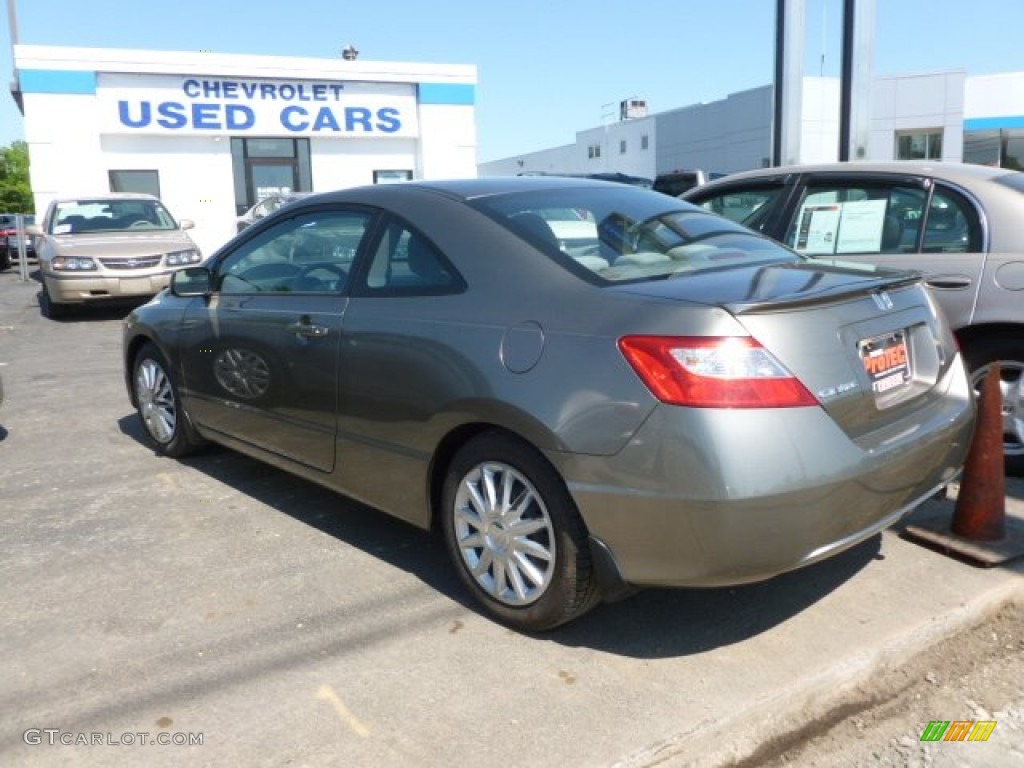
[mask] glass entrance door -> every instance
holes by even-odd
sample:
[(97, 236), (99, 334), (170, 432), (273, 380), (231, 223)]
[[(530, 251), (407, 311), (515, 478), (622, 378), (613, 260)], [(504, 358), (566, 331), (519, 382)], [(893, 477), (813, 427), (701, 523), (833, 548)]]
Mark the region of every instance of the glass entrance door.
[(296, 190), (296, 169), (294, 160), (281, 160), (251, 159), (249, 163), (250, 177), (249, 184), (250, 188), (249, 192), (251, 201), (258, 202), (272, 195), (292, 192)]
[(247, 138), (231, 138), (231, 148), (236, 210), (237, 215), (242, 216), (252, 207), (269, 196), (290, 192), (310, 192), (312, 187), (309, 139)]

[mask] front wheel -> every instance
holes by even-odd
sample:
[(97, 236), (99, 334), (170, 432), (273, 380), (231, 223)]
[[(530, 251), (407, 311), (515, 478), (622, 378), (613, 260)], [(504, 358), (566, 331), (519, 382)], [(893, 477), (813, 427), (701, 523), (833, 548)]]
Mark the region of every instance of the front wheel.
[(980, 394), (980, 389), (994, 363), (998, 362), (1000, 369), (1000, 391), (1001, 395), (1005, 470), (1008, 475), (1024, 476), (1024, 340), (994, 338), (981, 340), (965, 347), (964, 351), (976, 397)]
[(132, 380), (137, 410), (146, 432), (158, 453), (172, 457), (180, 457), (196, 451), (202, 444), (202, 440), (194, 433), (181, 403), (176, 386), (171, 377), (167, 363), (157, 348), (148, 342), (143, 346), (135, 357)]
[(50, 319), (59, 319), (68, 316), (67, 305), (54, 302), (47, 288), (44, 279), (40, 296), (40, 308), (43, 315)]
[(600, 598), (593, 572), (585, 527), (562, 479), (548, 462), (528, 444), (502, 433), (486, 433), (471, 440), (455, 455), (446, 475), (443, 492), (442, 525), (446, 544), (460, 578), (489, 613), (511, 627), (526, 631), (544, 631), (576, 618), (594, 606)]

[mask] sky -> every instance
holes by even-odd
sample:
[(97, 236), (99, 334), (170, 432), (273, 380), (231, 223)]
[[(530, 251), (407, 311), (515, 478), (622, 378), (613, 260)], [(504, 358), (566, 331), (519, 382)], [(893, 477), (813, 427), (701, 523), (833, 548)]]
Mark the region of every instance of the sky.
[[(121, 48), (335, 58), (346, 45), (354, 44), (363, 60), (476, 65), (478, 79), (476, 99), (478, 163), (572, 143), (577, 132), (606, 123), (624, 98), (645, 99), (651, 113), (724, 98), (729, 94), (770, 84), (773, 78), (775, 0), (632, 0), (620, 4), (604, 0), (432, 0), (379, 0), (368, 2), (341, 0), (244, 0), (176, 0), (170, 3), (144, 3), (137, 0), (6, 0), (0, 39), (0, 65), (4, 86), (0, 96), (0, 147), (24, 137), (21, 115), (6, 91), (13, 71), (8, 6), (15, 4), (18, 41), (23, 44), (97, 48)], [(960, 68), (973, 75), (1024, 70), (1024, 0), (875, 0), (877, 10), (873, 72), (884, 76)], [(806, 0), (806, 75), (839, 76), (842, 0)]]

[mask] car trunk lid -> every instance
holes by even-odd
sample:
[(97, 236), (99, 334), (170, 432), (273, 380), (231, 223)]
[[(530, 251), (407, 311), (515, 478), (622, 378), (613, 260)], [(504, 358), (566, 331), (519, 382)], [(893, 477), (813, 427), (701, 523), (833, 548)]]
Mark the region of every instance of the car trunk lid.
[(787, 264), (753, 265), (684, 275), (677, 278), (618, 286), (612, 290), (717, 306), (727, 311), (813, 394), (841, 428), (853, 438), (892, 425), (937, 397), (936, 387), (956, 359), (956, 349), (948, 327), (916, 273), (811, 260)]

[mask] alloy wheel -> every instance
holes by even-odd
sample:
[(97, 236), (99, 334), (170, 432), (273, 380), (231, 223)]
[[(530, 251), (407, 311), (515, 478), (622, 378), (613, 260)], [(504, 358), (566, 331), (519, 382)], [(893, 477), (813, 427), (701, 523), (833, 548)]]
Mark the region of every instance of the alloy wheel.
[(472, 468), (460, 482), (454, 504), (454, 529), (458, 550), (471, 576), (486, 594), (505, 605), (514, 606), (530, 605), (540, 599), (552, 582), (556, 565), (556, 540), (552, 522), (543, 498), (525, 476), (509, 465), (498, 462), (484, 462)]
[(174, 439), (177, 422), (177, 412), (175, 396), (170, 380), (163, 368), (151, 358), (145, 358), (140, 363), (136, 371), (135, 382), (136, 393), (140, 415), (148, 432), (154, 440), (163, 445), (170, 443)]
[[(1003, 360), (999, 362), (1000, 372), (1000, 391), (1002, 407), (1004, 454), (1008, 456), (1024, 456), (1024, 363), (1019, 361)], [(972, 372), (972, 382), (976, 397), (980, 397), (981, 387), (992, 367), (991, 363), (980, 367)]]

